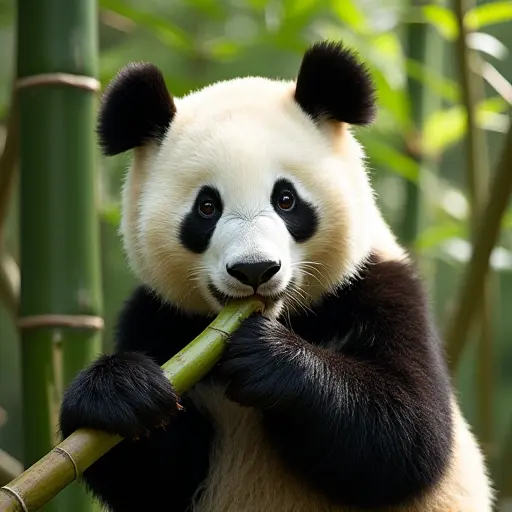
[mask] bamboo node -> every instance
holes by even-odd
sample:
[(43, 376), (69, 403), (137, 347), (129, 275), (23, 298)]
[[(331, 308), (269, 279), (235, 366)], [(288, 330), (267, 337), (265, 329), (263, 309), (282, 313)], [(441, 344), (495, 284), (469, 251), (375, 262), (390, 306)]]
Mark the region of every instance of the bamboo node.
[(96, 92), (100, 90), (101, 86), (100, 81), (94, 77), (70, 74), (66, 73), (43, 73), (17, 79), (15, 83), (15, 89), (18, 90), (24, 88), (45, 85), (64, 85), (88, 90)]
[(29, 510), (23, 499), (19, 493), (13, 489), (7, 486), (3, 486), (1, 489), (5, 490), (8, 494), (12, 494), (17, 500), (23, 509), (24, 512), (29, 512)]
[(17, 324), (20, 329), (24, 329), (46, 327), (64, 327), (103, 330), (104, 326), (104, 321), (102, 317), (87, 315), (75, 315), (44, 314), (19, 318)]
[(58, 446), (54, 448), (54, 451), (61, 453), (67, 456), (72, 463), (74, 468), (75, 474), (75, 478), (78, 482), (80, 480), (81, 474), (77, 463), (70, 453), (65, 449), (59, 446)]
[(230, 335), (229, 333), (223, 330), (216, 327), (210, 326), (208, 326), (207, 329), (210, 329), (219, 333), (225, 336), (225, 337), (229, 337)]

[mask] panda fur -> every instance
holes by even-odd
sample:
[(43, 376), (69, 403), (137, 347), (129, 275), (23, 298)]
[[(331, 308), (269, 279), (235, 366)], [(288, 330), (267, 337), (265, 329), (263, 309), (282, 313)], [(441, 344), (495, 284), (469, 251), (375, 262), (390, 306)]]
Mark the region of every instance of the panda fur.
[[(295, 81), (248, 77), (219, 82), (182, 98), (172, 98), (158, 69), (149, 63), (132, 63), (122, 70), (104, 93), (97, 129), (105, 155), (134, 150), (123, 191), (122, 234), (129, 262), (143, 284), (135, 290), (120, 313), (115, 354), (102, 356), (79, 374), (65, 392), (59, 423), (64, 437), (79, 427), (100, 428), (126, 438), (83, 473), (84, 484), (114, 512), (165, 510), (180, 512), (343, 512), (384, 510), (391, 512), (491, 512), (493, 493), (481, 452), (459, 408), (444, 361), (442, 346), (430, 317), (425, 292), (412, 262), (381, 217), (367, 173), (364, 151), (352, 133), (352, 126), (369, 124), (375, 116), (375, 93), (370, 75), (354, 53), (340, 43), (320, 42), (307, 49)], [(256, 292), (268, 302), (265, 314), (250, 317), (231, 338), (226, 352), (210, 375), (178, 399), (158, 367), (205, 329), (229, 297), (246, 297)]]

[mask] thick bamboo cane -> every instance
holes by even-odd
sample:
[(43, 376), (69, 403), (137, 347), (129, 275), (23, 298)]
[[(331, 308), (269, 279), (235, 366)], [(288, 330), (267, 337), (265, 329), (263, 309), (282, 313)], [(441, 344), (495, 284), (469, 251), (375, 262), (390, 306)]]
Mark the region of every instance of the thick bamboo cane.
[[(19, 111), (19, 177), (21, 284), (19, 314), (23, 401), (23, 464), (27, 468), (49, 452), (56, 443), (56, 417), (62, 390), (79, 370), (92, 361), (102, 345), (102, 297), (99, 225), (97, 207), (97, 142), (95, 133), (97, 105), (100, 86), (98, 79), (98, 39), (97, 0), (18, 0), (17, 4), (17, 70), (15, 90)], [(93, 512), (91, 501), (80, 486), (72, 485), (47, 507), (44, 512)]]
[[(121, 437), (94, 430), (79, 429), (64, 440), (50, 452), (7, 485), (0, 489), (0, 512), (27, 512), (37, 510), (73, 481), (94, 462), (121, 441)], [(225, 306), (213, 322), (195, 339), (166, 363), (162, 367), (167, 378), (171, 381), (176, 392), (180, 394), (187, 390), (208, 373), (219, 359), (224, 349), (227, 337), (239, 327), (242, 322), (254, 312), (263, 310), (264, 304), (256, 298), (242, 301), (234, 301)]]

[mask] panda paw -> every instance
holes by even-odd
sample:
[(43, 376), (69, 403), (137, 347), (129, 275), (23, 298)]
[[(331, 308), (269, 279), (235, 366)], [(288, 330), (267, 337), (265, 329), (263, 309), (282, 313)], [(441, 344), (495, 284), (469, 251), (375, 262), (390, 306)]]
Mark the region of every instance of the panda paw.
[(149, 435), (155, 428), (164, 427), (181, 407), (170, 383), (165, 377), (160, 367), (151, 358), (139, 353), (122, 353), (113, 355), (103, 355), (87, 368), (79, 373), (64, 393), (60, 414), (60, 428), (64, 438), (79, 428), (91, 428), (105, 431), (133, 440)]
[(285, 404), (289, 397), (288, 375), (294, 374), (294, 357), (304, 351), (305, 343), (282, 325), (278, 322), (258, 315), (250, 317), (241, 326), (230, 338), (225, 352), (219, 363), (217, 374), (225, 388), (225, 393), (227, 398), (242, 405), (263, 408), (274, 407), (277, 403)]

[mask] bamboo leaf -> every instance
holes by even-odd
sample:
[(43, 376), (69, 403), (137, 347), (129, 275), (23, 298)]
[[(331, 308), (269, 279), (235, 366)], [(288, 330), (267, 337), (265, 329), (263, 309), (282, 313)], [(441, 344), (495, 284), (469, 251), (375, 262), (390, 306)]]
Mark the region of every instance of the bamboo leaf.
[(269, 0), (248, 0), (249, 5), (255, 9), (257, 9), (257, 10), (266, 8), (269, 2)]
[(288, 45), (294, 40), (300, 44), (302, 38), (301, 31), (311, 24), (311, 20), (316, 18), (319, 10), (325, 8), (324, 3), (319, 0), (285, 0), (280, 3), (279, 14), (279, 39), (285, 39), (284, 46)]
[[(459, 104), (450, 108), (437, 111), (428, 116), (423, 129), (423, 138), (424, 150), (430, 154), (439, 154), (459, 141), (464, 135), (467, 124), (465, 108)], [(486, 128), (489, 118), (492, 122), (492, 117), (497, 114), (506, 110), (507, 106), (505, 101), (498, 97), (485, 100), (478, 105), (476, 114), (478, 125), (482, 128)]]
[(506, 229), (512, 229), (512, 210), (509, 210), (505, 215), (503, 219), (502, 227)]
[(492, 56), (498, 59), (504, 59), (508, 54), (508, 48), (500, 41), (492, 35), (480, 32), (474, 32), (469, 34), (466, 41), (468, 46), (473, 49)]
[(426, 152), (430, 154), (435, 154), (440, 153), (457, 142), (463, 137), (465, 128), (465, 113), (463, 108), (459, 105), (448, 109), (440, 110), (430, 115), (425, 123), (423, 133), (423, 147)]
[(451, 222), (445, 222), (441, 224), (431, 226), (424, 230), (418, 237), (415, 245), (418, 250), (429, 250), (437, 247), (449, 239), (454, 238), (463, 238), (465, 234), (465, 229), (461, 223)]
[(208, 56), (217, 61), (221, 62), (225, 62), (236, 57), (245, 50), (245, 46), (239, 42), (231, 41), (224, 38), (214, 41), (210, 41), (204, 48), (208, 55)]
[(109, 206), (104, 206), (100, 214), (100, 219), (114, 226), (119, 226), (121, 219), (121, 211), (119, 205), (113, 205)]
[(351, 0), (343, 0), (342, 2), (338, 0), (331, 0), (331, 7), (333, 11), (341, 21), (349, 25), (353, 31), (361, 34), (369, 32), (369, 28), (365, 14), (360, 10), (355, 1)]
[(406, 59), (406, 70), (409, 76), (424, 84), (437, 94), (448, 101), (456, 103), (456, 102), (460, 101), (460, 94), (458, 84), (454, 81), (441, 75), (434, 70), (426, 66), (422, 63), (412, 59)]
[(223, 3), (212, 0), (187, 0), (188, 5), (196, 9), (211, 18), (217, 20), (221, 19), (225, 17), (226, 13)]
[(310, 16), (312, 12), (316, 10), (320, 3), (319, 0), (285, 0), (283, 4), (284, 9), (286, 17), (287, 18)]
[(395, 82), (388, 80), (390, 76), (383, 68), (382, 61), (376, 68), (375, 64), (372, 68), (372, 75), (378, 91), (378, 101), (379, 105), (382, 110), (378, 117), (379, 122), (386, 116), (392, 116), (391, 123), (396, 130), (406, 130), (409, 123), (409, 115), (407, 99), (403, 90), (404, 84), (397, 78)]
[[(512, 20), (512, 2), (494, 2), (478, 6), (468, 11), (464, 19), (465, 25), (469, 30), (474, 31), (493, 24), (501, 23), (505, 23)], [(424, 19), (432, 24), (447, 40), (452, 41), (456, 39), (459, 31), (456, 18), (453, 12), (449, 9), (440, 5), (429, 5), (422, 8)]]
[(413, 159), (399, 151), (387, 142), (384, 142), (375, 137), (364, 137), (364, 143), (367, 152), (373, 163), (380, 167), (385, 168), (397, 174), (414, 183), (417, 183), (419, 171), (417, 162)]
[(401, 43), (397, 34), (389, 32), (379, 34), (371, 38), (370, 45), (371, 51), (369, 56), (375, 64), (379, 66), (389, 84), (395, 88), (405, 88), (404, 55)]
[(465, 23), (468, 28), (472, 30), (477, 30), (483, 27), (500, 23), (505, 23), (512, 20), (512, 2), (498, 2), (488, 3), (475, 7), (467, 12), (465, 19)]
[(158, 16), (142, 10), (130, 6), (119, 0), (100, 0), (100, 6), (123, 16), (131, 20), (137, 24), (145, 27), (151, 30), (163, 43), (176, 48), (191, 51), (195, 45), (194, 40), (188, 36), (186, 32), (179, 28), (176, 24), (172, 24), (167, 18), (165, 20)]
[(422, 8), (424, 18), (434, 26), (436, 27), (440, 34), (448, 40), (453, 41), (457, 37), (458, 31), (456, 19), (453, 12), (449, 9), (438, 5), (429, 5)]

